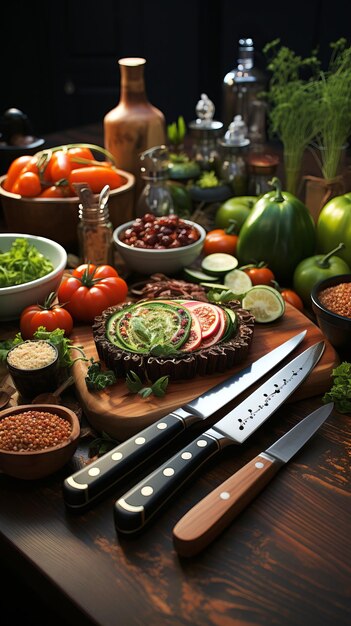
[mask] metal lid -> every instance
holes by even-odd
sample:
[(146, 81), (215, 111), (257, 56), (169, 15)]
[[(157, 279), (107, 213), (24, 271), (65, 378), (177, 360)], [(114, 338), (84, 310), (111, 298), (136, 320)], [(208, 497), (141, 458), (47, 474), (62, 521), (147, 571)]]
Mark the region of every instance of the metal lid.
[(250, 141), (247, 136), (248, 130), (246, 125), (241, 115), (236, 115), (225, 133), (224, 138), (219, 140), (220, 145), (224, 147), (233, 148), (243, 148), (249, 145)]
[(223, 123), (217, 120), (213, 120), (213, 116), (215, 111), (215, 107), (212, 101), (208, 98), (207, 94), (203, 93), (200, 98), (196, 106), (197, 119), (189, 123), (189, 127), (193, 133), (198, 134), (206, 132), (219, 134), (223, 127)]

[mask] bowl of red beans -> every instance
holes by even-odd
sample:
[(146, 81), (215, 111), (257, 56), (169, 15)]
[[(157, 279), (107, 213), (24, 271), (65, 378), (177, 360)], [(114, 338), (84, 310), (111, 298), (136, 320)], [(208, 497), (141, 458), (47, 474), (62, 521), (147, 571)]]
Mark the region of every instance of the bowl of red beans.
[(205, 229), (195, 222), (180, 218), (176, 215), (156, 216), (150, 212), (141, 216), (114, 229), (113, 238), (114, 244), (126, 266), (127, 270), (141, 274), (148, 275), (160, 272), (167, 275), (175, 275), (184, 268), (192, 264), (201, 253), (206, 235)]
[(325, 336), (334, 347), (344, 355), (350, 355), (351, 347), (351, 274), (341, 274), (319, 281), (312, 290), (311, 294), (312, 308), (317, 320), (319, 326)]
[(46, 477), (56, 472), (66, 465), (73, 455), (77, 447), (80, 434), (80, 425), (77, 415), (70, 409), (61, 405), (39, 404), (30, 404), (11, 407), (0, 412), (0, 470), (6, 474), (15, 478), (27, 480), (33, 480)]

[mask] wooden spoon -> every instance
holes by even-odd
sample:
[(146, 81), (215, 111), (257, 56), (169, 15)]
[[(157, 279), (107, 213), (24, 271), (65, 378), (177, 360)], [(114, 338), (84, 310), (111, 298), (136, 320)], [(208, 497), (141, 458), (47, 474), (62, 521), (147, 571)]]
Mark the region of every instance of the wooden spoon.
[(60, 395), (63, 391), (74, 383), (74, 377), (70, 376), (53, 392), (45, 392), (40, 394), (34, 398), (31, 402), (33, 404), (60, 404), (61, 399)]
[(0, 410), (6, 407), (9, 402), (11, 398), (17, 390), (12, 386), (7, 384), (5, 384), (0, 390)]

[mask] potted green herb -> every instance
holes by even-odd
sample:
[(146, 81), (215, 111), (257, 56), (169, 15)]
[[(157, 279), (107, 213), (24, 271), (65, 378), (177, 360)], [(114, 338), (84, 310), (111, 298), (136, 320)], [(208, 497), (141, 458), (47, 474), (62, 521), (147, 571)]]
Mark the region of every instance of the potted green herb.
[(179, 116), (177, 122), (173, 122), (167, 126), (167, 135), (169, 148), (170, 170), (169, 176), (171, 180), (187, 181), (191, 179), (196, 179), (200, 174), (200, 168), (198, 164), (188, 156), (184, 150), (184, 141), (187, 128), (183, 116)]
[[(271, 132), (279, 137), (283, 145), (285, 173), (286, 178), (285, 189), (294, 195), (297, 195), (303, 155), (306, 148), (315, 136), (315, 121), (318, 110), (318, 103), (316, 99), (316, 83), (314, 79), (318, 75), (319, 67), (319, 61), (315, 55), (304, 59), (285, 46), (279, 45), (281, 40), (277, 39), (265, 45), (264, 52), (269, 60), (268, 69), (271, 73), (268, 91), (265, 95), (270, 105), (269, 112), (269, 118), (271, 126)], [(303, 74), (307, 72), (309, 75), (308, 79)]]

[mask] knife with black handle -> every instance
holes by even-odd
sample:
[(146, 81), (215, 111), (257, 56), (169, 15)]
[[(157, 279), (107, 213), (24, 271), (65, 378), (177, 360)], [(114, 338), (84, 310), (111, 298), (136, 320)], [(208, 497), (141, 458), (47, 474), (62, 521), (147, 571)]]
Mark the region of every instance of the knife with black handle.
[(196, 555), (209, 545), (264, 488), (276, 474), (306, 443), (316, 432), (328, 417), (333, 409), (333, 402), (317, 409), (306, 417), (266, 450), (262, 452), (206, 496), (193, 507), (178, 521), (173, 530), (173, 541), (175, 549), (180, 556), (190, 557)]
[(265, 375), (293, 351), (302, 341), (306, 334), (306, 330), (294, 336), (253, 363), (182, 407), (176, 409), (150, 426), (141, 431), (84, 468), (65, 479), (63, 486), (63, 495), (65, 503), (69, 508), (75, 509), (84, 508), (101, 495), (105, 491), (113, 486), (166, 445), (172, 441), (193, 423), (205, 420)]
[(151, 474), (117, 500), (114, 506), (114, 518), (117, 531), (128, 534), (134, 533), (142, 529), (173, 495), (205, 462), (216, 455), (226, 446), (242, 443), (263, 423), (268, 419), (306, 378), (319, 360), (324, 350), (324, 341), (311, 346), (281, 369), (236, 407), (204, 433), (198, 437)]

